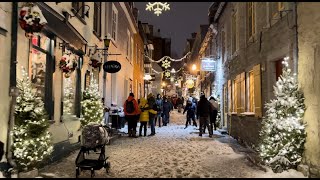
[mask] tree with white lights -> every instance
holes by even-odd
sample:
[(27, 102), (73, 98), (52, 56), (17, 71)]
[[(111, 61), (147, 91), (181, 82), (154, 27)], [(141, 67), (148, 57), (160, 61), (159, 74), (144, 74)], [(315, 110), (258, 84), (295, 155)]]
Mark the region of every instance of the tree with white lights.
[(23, 79), (17, 81), (17, 86), (19, 90), (19, 95), (17, 98), (17, 103), (15, 107), (15, 125), (12, 132), (13, 140), (12, 150), (19, 170), (30, 170), (37, 167), (39, 163), (46, 159), (52, 153), (53, 149), (51, 135), (48, 130), (49, 126), (48, 117), (44, 108), (44, 104), (41, 98), (35, 92), (32, 88), (30, 79), (24, 69), (22, 71)]
[(274, 87), (275, 98), (266, 104), (267, 111), (262, 123), (262, 129), (260, 133), (261, 141), (259, 147), (259, 154), (264, 163), (270, 167), (271, 167), (274, 172), (281, 172), (284, 170), (295, 168), (300, 163), (304, 149), (304, 143), (306, 138), (305, 125), (303, 122), (304, 110), (305, 112), (304, 98), (302, 92), (298, 90), (298, 87), (296, 74), (291, 75), (291, 71), (288, 67), (288, 57), (283, 60), (283, 76), (282, 74)]
[(83, 117), (81, 119), (81, 127), (83, 127), (90, 123), (91, 122), (99, 123), (102, 121), (103, 117), (103, 112), (104, 108), (102, 103), (99, 91), (97, 82), (92, 78), (91, 78), (89, 87), (87, 88), (86, 89), (83, 95), (83, 99), (81, 103), (82, 105), (82, 113)]
[(71, 78), (65, 78), (65, 80), (64, 95), (63, 108), (64, 114), (70, 114), (72, 113), (72, 109), (74, 102), (73, 104), (74, 98), (74, 89), (72, 83)]

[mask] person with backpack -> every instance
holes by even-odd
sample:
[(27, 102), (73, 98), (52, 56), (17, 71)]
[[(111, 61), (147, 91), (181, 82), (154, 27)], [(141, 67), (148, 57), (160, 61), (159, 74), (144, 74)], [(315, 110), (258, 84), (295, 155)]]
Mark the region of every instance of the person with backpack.
[(142, 128), (144, 128), (144, 136), (146, 136), (147, 132), (147, 124), (149, 121), (150, 120), (149, 115), (150, 113), (155, 115), (156, 113), (157, 115), (157, 111), (154, 111), (150, 106), (149, 108), (148, 102), (145, 98), (141, 98), (140, 100), (139, 109), (141, 110), (140, 119), (139, 117), (140, 125), (139, 132), (139, 136), (142, 136)]
[(157, 123), (157, 119), (159, 123), (159, 127), (161, 127), (161, 121), (163, 110), (163, 102), (161, 98), (160, 94), (157, 94), (156, 102), (157, 110), (157, 114), (155, 118), (155, 126)]
[[(213, 111), (212, 115), (210, 119), (211, 124), (213, 124), (214, 128), (215, 131), (216, 129), (216, 120), (218, 112), (219, 106), (219, 104), (218, 104), (216, 99), (212, 96), (211, 96), (209, 100), (210, 104), (211, 103), (213, 110)], [(212, 126), (211, 127), (211, 131), (213, 131)]]
[(134, 98), (134, 94), (132, 93), (130, 93), (129, 96), (125, 102), (123, 108), (124, 106), (124, 109), (125, 117), (128, 123), (128, 133), (129, 137), (137, 137), (136, 135), (136, 131), (137, 123), (140, 112), (139, 107), (137, 102)]
[[(149, 123), (151, 130), (151, 134), (148, 136), (152, 136), (155, 135), (155, 118), (157, 114), (149, 113)], [(149, 108), (154, 109), (152, 110), (157, 111), (156, 102), (156, 100), (153, 94), (151, 92), (147, 97), (148, 104)]]
[[(200, 119), (199, 137), (200, 135), (201, 137), (204, 132), (204, 128), (206, 127), (210, 127), (208, 128), (211, 129), (210, 116), (212, 115), (213, 111), (211, 104), (207, 99), (204, 94), (205, 93), (201, 93), (200, 100), (197, 105), (197, 119)], [(209, 130), (209, 137), (212, 137), (213, 134), (212, 131)]]
[(195, 120), (195, 113), (196, 107), (194, 103), (192, 101), (188, 100), (187, 103), (187, 104), (183, 112), (184, 115), (187, 110), (187, 114), (186, 125), (184, 129), (186, 129), (188, 126), (188, 122), (191, 126), (191, 118), (193, 122), (193, 125), (197, 127), (197, 124)]
[(169, 101), (168, 100), (166, 97), (163, 97), (163, 126), (167, 126), (168, 122), (169, 124), (170, 118), (170, 113), (173, 109), (173, 106), (171, 102)]

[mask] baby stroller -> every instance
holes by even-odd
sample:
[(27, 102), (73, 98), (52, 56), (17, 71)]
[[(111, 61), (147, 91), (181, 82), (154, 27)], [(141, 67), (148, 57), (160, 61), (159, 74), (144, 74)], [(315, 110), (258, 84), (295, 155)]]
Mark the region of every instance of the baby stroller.
[[(95, 177), (95, 170), (99, 170), (103, 168), (105, 168), (105, 169), (108, 174), (110, 167), (110, 162), (107, 161), (108, 157), (106, 157), (105, 150), (105, 146), (108, 142), (109, 141), (108, 137), (108, 133), (106, 129), (101, 125), (97, 124), (90, 124), (86, 126), (85, 126), (82, 132), (82, 145), (79, 153), (76, 159), (76, 179), (79, 176), (81, 171), (86, 170), (91, 170), (91, 177)], [(90, 158), (90, 152), (94, 158)], [(93, 156), (95, 155), (99, 155), (100, 156), (96, 157)]]

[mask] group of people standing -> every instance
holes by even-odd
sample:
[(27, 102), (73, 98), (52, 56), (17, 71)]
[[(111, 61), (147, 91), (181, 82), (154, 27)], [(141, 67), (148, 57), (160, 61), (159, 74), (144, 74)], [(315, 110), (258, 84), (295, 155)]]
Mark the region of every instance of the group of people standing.
[(219, 108), (215, 98), (211, 96), (209, 100), (207, 99), (203, 93), (202, 93), (200, 97), (200, 98), (199, 102), (195, 101), (194, 98), (190, 97), (187, 101), (183, 114), (185, 114), (186, 111), (187, 113), (185, 130), (188, 126), (188, 124), (191, 125), (191, 120), (193, 121), (193, 125), (197, 127), (197, 124), (195, 118), (196, 116), (199, 121), (199, 136), (203, 136), (201, 135), (206, 132), (205, 131), (206, 127), (208, 127), (209, 135), (209, 137), (212, 137), (213, 133), (213, 127), (215, 131), (216, 129), (216, 120)]
[(158, 120), (159, 126), (160, 128), (162, 119), (162, 126), (167, 126), (170, 120), (170, 113), (173, 109), (173, 104), (164, 96), (162, 99), (159, 93), (156, 98), (151, 92), (147, 97), (147, 99), (143, 98), (139, 99), (138, 101), (134, 98), (134, 94), (130, 92), (129, 96), (125, 102), (123, 107), (124, 107), (125, 118), (128, 123), (128, 133), (129, 137), (137, 137), (136, 134), (137, 123), (140, 122), (139, 136), (142, 136), (142, 130), (144, 130), (144, 136), (148, 135), (147, 134), (147, 126), (149, 122), (151, 130), (151, 134), (148, 136), (152, 136), (156, 134), (155, 129), (156, 124)]

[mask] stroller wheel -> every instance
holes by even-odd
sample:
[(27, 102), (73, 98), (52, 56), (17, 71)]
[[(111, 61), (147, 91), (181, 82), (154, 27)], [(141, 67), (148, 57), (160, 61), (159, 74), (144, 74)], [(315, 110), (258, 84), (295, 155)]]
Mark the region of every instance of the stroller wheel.
[(77, 179), (80, 174), (80, 172), (78, 168), (76, 170), (76, 177)]
[(92, 179), (95, 175), (94, 170), (91, 170), (91, 177)]
[(110, 171), (110, 162), (107, 162), (105, 167), (106, 171), (106, 173), (109, 173)]

